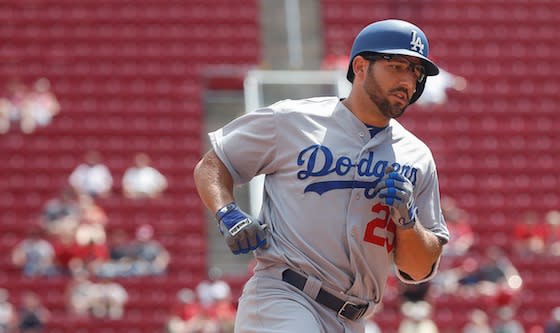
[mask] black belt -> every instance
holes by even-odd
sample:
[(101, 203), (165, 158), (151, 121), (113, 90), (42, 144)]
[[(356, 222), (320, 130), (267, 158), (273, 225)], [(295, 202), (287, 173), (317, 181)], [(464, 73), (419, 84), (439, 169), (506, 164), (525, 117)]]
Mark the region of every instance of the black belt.
[[(318, 293), (315, 299), (319, 303), (335, 311), (340, 316), (352, 320), (358, 320), (364, 315), (368, 307), (368, 304), (359, 305), (340, 299), (332, 294), (321, 288)], [(282, 280), (303, 291), (307, 280), (307, 278), (290, 269), (286, 269), (282, 274)]]

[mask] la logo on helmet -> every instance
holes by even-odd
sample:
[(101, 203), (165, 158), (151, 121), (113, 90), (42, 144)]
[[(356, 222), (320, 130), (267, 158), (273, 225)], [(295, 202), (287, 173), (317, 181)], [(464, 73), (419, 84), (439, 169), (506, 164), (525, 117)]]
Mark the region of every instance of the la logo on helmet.
[(412, 30), (412, 36), (410, 44), (411, 46), (411, 50), (418, 52), (421, 54), (425, 53), (424, 52), (424, 44), (423, 44), (420, 36), (418, 36), (417, 32), (414, 30)]

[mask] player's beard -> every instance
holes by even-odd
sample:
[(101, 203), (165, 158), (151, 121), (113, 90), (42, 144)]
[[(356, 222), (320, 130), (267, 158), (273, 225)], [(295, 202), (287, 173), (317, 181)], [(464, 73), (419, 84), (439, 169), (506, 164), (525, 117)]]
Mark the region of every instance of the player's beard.
[[(398, 103), (391, 104), (391, 102), (385, 96), (378, 82), (373, 74), (372, 65), (367, 70), (367, 75), (363, 86), (366, 93), (369, 97), (371, 101), (375, 104), (383, 116), (387, 118), (397, 118), (403, 115), (405, 111), (409, 104), (408, 103), (403, 106), (402, 104)], [(390, 91), (390, 93), (400, 91), (405, 92), (408, 96), (408, 92), (403, 88), (395, 88)]]

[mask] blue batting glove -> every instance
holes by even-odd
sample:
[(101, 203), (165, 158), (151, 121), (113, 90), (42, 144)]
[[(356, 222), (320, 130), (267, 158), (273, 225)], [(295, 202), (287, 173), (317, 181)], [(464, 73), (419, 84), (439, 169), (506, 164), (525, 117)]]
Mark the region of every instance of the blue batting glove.
[(233, 254), (237, 255), (241, 253), (247, 253), (258, 248), (265, 248), (268, 246), (267, 237), (267, 225), (260, 223), (249, 215), (241, 210), (235, 203), (230, 203), (222, 208), (215, 214), (218, 221), (219, 230), (224, 237), (228, 246)]
[(390, 206), (391, 214), (393, 220), (398, 227), (402, 229), (408, 229), (413, 227), (416, 222), (417, 210), (418, 210), (414, 202), (413, 189), (413, 184), (405, 177), (394, 171), (392, 167), (388, 167), (384, 176), (379, 182), (376, 188), (377, 195), (384, 201), (386, 205)]

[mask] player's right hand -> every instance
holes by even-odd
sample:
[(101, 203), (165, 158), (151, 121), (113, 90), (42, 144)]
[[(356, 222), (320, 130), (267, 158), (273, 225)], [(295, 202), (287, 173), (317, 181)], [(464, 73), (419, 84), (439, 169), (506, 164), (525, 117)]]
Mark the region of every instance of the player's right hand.
[(377, 195), (383, 200), (386, 205), (390, 207), (392, 219), (398, 228), (403, 229), (408, 229), (413, 227), (416, 222), (416, 218), (418, 210), (414, 202), (413, 185), (408, 179), (397, 172), (394, 171), (392, 167), (388, 167), (385, 172), (385, 174), (379, 182), (376, 188)]
[(232, 253), (236, 255), (243, 253), (247, 253), (258, 248), (265, 248), (269, 245), (267, 239), (267, 225), (261, 223), (243, 211), (233, 202), (232, 205), (218, 220), (219, 229)]

